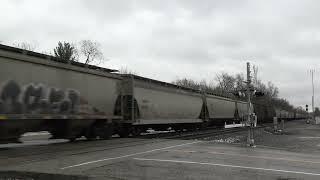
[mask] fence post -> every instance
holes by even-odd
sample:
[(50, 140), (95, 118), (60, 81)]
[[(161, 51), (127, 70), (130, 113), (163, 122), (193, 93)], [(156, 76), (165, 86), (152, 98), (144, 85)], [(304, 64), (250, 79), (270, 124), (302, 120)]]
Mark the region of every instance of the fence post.
[(283, 132), (284, 130), (284, 119), (281, 119), (281, 128)]
[(278, 129), (278, 121), (277, 117), (273, 117), (273, 119), (274, 131), (277, 131)]

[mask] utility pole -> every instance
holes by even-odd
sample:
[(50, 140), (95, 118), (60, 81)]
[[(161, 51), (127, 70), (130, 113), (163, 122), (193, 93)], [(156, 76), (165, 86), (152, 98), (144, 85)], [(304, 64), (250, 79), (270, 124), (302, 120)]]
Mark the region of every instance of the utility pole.
[(246, 92), (247, 96), (247, 122), (248, 122), (250, 126), (248, 131), (247, 144), (248, 146), (252, 147), (256, 146), (254, 144), (254, 125), (252, 116), (251, 107), (251, 77), (250, 72), (251, 74), (250, 68), (250, 64), (251, 63), (247, 62), (247, 82), (246, 80), (247, 88)]
[(312, 83), (312, 112), (313, 116), (312, 114), (312, 118), (314, 121), (314, 109), (315, 111), (314, 106), (314, 75), (315, 69), (311, 69), (310, 71)]

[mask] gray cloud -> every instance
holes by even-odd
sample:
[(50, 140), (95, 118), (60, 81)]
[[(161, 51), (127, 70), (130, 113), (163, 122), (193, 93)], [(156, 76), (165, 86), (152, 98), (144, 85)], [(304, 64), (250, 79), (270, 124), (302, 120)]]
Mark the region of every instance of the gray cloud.
[[(0, 9), (0, 41), (9, 44), (17, 42), (32, 42), (38, 44), (38, 51), (51, 51), (60, 40), (74, 42), (84, 39), (92, 39), (101, 42), (105, 56), (111, 60), (103, 65), (112, 68), (118, 68), (125, 66), (143, 75), (165, 81), (171, 81), (178, 77), (187, 77), (199, 80), (203, 79), (212, 80), (216, 74), (222, 71), (232, 73), (245, 73), (245, 61), (250, 61), (259, 67), (259, 77), (264, 81), (273, 81), (280, 89), (280, 95), (288, 99), (295, 105), (303, 105), (311, 102), (310, 78), (307, 74), (307, 69), (318, 67), (318, 60), (320, 56), (320, 20), (319, 1), (313, 0), (302, 1), (298, 0), (268, 1), (240, 0), (223, 1), (219, 0), (178, 0), (172, 1), (150, 0), (109, 0), (105, 1), (93, 0), (88, 1), (84, 0), (50, 0), (46, 1), (36, 0), (27, 1), (15, 0), (4, 0)], [(318, 80), (316, 84), (317, 89), (320, 82)], [(320, 101), (316, 101), (316, 105), (320, 105)]]

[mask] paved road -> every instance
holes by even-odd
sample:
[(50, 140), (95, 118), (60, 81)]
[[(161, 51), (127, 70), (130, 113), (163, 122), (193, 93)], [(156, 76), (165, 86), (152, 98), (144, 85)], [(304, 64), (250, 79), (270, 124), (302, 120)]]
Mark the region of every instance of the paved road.
[(272, 149), (266, 147), (248, 148), (241, 145), (232, 145), (198, 141), (172, 140), (117, 139), (106, 141), (96, 141), (92, 142), (84, 141), (76, 143), (69, 143), (53, 144), (42, 146), (32, 146), (4, 149), (0, 149), (0, 171), (12, 170), (51, 173), (78, 175), (84, 175), (96, 179), (103, 179), (107, 178), (114, 179), (238, 179), (286, 179), (290, 178), (301, 179), (320, 179), (320, 156), (315, 154), (306, 154), (290, 152), (282, 150)]

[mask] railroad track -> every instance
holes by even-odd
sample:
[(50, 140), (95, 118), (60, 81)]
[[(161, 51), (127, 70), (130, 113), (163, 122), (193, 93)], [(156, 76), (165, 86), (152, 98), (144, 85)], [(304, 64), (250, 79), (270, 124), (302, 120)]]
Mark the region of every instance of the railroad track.
[(223, 128), (215, 127), (210, 127), (205, 129), (199, 130), (199, 129), (191, 131), (190, 130), (186, 131), (178, 131), (164, 132), (148, 134), (143, 134), (138, 136), (134, 136), (133, 138), (137, 138), (135, 137), (142, 138), (152, 139), (155, 138), (172, 139), (176, 138), (174, 137), (179, 137), (185, 135), (197, 132), (203, 132), (211, 130), (209, 131), (215, 131), (220, 130)]
[[(14, 149), (10, 153), (10, 149), (3, 149), (0, 155), (0, 160), (3, 161), (7, 160), (12, 161), (20, 161), (20, 163), (35, 162), (44, 160), (49, 159), (53, 157), (57, 158), (63, 156), (70, 156), (103, 151), (133, 146), (137, 146), (141, 145), (154, 143), (155, 142), (146, 139), (161, 139), (164, 141), (171, 139), (179, 139), (183, 140), (198, 139), (203, 139), (207, 137), (211, 137), (226, 134), (239, 132), (247, 130), (249, 128), (237, 128), (223, 129), (214, 127), (209, 129), (193, 131), (181, 132), (174, 132), (154, 134), (142, 135), (137, 138), (131, 138), (132, 140), (128, 141), (120, 142), (115, 139), (115, 141), (110, 140), (96, 141), (78, 141), (74, 143), (66, 143), (52, 144), (43, 146), (39, 146), (27, 147), (29, 150), (29, 152), (23, 152), (23, 148), (19, 150), (21, 148)], [(268, 125), (262, 125), (255, 128), (263, 128)], [(105, 142), (112, 146), (106, 147), (104, 143)], [(47, 157), (43, 157), (43, 155), (47, 155)], [(22, 157), (26, 158), (21, 159)]]
[[(95, 141), (78, 141), (74, 143), (66, 143), (52, 144), (41, 146), (28, 146), (16, 148), (12, 148), (4, 149), (0, 152), (0, 166), (3, 165), (1, 162), (9, 162), (19, 164), (35, 162), (52, 159), (53, 158), (60, 158), (64, 156), (71, 156), (104, 151), (115, 149), (119, 149), (127, 147), (132, 147), (142, 145), (155, 143), (153, 140), (141, 139), (133, 139), (129, 141), (119, 142), (120, 138), (116, 138), (111, 144), (109, 140)], [(163, 139), (164, 142), (168, 140)], [(108, 147), (107, 145), (103, 143), (108, 143)]]
[(187, 134), (183, 134), (179, 136), (168, 137), (168, 139), (180, 139), (184, 140), (197, 139), (202, 139), (208, 137), (216, 136), (224, 134), (228, 134), (232, 133), (239, 132), (247, 130), (247, 128), (241, 127), (236, 127), (238, 128), (224, 129), (214, 130), (202, 131), (194, 132)]
[[(198, 139), (202, 139), (207, 137), (218, 136), (218, 135), (234, 133), (248, 130), (248, 127), (239, 127), (227, 129), (214, 127), (215, 128), (210, 128), (203, 130), (192, 131), (182, 132), (171, 132), (167, 133), (151, 134), (139, 136), (139, 137), (146, 138), (154, 138), (173, 139), (179, 139), (183, 140)], [(257, 127), (254, 128), (257, 129), (268, 127), (267, 126), (269, 125), (264, 124)]]

